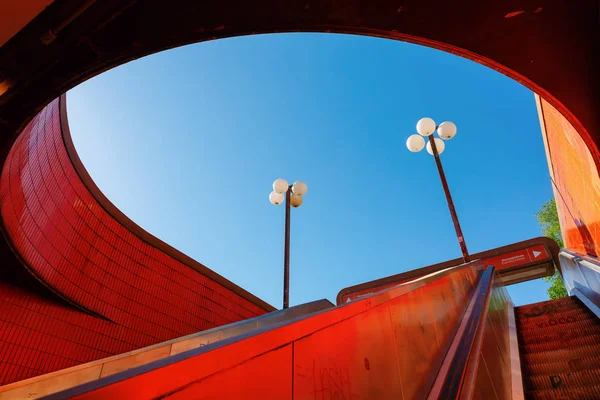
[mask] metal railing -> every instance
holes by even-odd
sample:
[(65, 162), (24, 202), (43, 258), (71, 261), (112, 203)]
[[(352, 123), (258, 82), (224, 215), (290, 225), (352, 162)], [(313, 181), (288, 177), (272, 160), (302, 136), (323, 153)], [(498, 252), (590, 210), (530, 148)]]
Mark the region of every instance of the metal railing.
[(578, 297), (594, 314), (600, 318), (600, 260), (590, 256), (580, 254), (567, 250), (562, 250), (559, 255), (562, 273), (562, 278), (569, 294)]

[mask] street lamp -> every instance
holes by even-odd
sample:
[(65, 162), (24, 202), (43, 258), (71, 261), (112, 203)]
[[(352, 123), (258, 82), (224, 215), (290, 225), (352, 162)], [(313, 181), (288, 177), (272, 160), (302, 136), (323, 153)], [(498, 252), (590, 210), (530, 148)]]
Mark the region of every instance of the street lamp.
[(285, 234), (284, 257), (284, 281), (283, 304), (283, 308), (287, 309), (289, 305), (289, 265), (290, 243), (290, 207), (299, 207), (303, 201), (303, 196), (307, 191), (307, 186), (303, 181), (298, 181), (291, 185), (284, 179), (280, 178), (273, 183), (273, 190), (269, 196), (270, 202), (275, 205), (279, 205), (285, 201), (286, 205), (285, 218)]
[[(445, 175), (439, 155), (445, 150), (445, 141), (453, 138), (457, 132), (457, 128), (455, 124), (451, 122), (443, 122), (438, 127), (432, 118), (423, 118), (417, 122), (416, 128), (418, 133), (411, 135), (407, 140), (406, 145), (411, 152), (420, 152), (425, 146), (425, 142), (424, 137), (428, 137), (428, 142), (426, 148), (428, 153), (434, 156), (436, 164), (445, 194), (449, 209), (454, 225), (457, 237), (461, 250), (464, 263), (469, 262), (470, 259), (458, 218)], [(435, 131), (437, 131), (439, 138), (433, 136)]]

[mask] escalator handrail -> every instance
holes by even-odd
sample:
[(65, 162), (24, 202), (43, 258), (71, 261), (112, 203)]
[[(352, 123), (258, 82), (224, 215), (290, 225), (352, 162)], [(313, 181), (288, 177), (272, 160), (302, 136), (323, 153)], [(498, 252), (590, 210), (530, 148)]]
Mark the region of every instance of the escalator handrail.
[(428, 398), (433, 399), (452, 399), (456, 398), (467, 399), (471, 398), (474, 387), (475, 380), (482, 343), (486, 317), (494, 280), (494, 267), (490, 266), (480, 272), (478, 282), (462, 321), (448, 352)]

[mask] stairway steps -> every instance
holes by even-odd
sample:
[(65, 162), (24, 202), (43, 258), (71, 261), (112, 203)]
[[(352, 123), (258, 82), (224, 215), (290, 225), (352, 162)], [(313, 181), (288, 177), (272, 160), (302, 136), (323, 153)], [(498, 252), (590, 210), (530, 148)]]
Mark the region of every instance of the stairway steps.
[(539, 331), (543, 329), (550, 328), (549, 333), (554, 329), (576, 329), (580, 327), (587, 327), (592, 328), (599, 325), (596, 316), (583, 315), (578, 318), (569, 317), (549, 318), (545, 320), (539, 320), (531, 323), (521, 324), (521, 335), (528, 335), (532, 332)]
[[(542, 322), (547, 322), (551, 320), (557, 321), (555, 325), (559, 325), (571, 322), (590, 319), (592, 317), (579, 307), (575, 309), (571, 309), (563, 312), (543, 315), (519, 318), (517, 321), (525, 327), (527, 327), (530, 325), (535, 325)], [(565, 320), (569, 322), (558, 322), (560, 320)]]
[(526, 311), (521, 311), (516, 313), (516, 319), (520, 320), (542, 316), (549, 316), (557, 314), (581, 309), (580, 305), (576, 303), (569, 303), (561, 307), (553, 308), (546, 307), (542, 308), (537, 308)]
[(552, 318), (556, 316), (577, 315), (583, 316), (587, 313), (583, 310), (581, 306), (577, 305), (566, 309), (553, 312), (537, 313), (527, 313), (519, 315), (517, 313), (515, 316), (517, 322), (522, 323), (533, 323), (542, 320)]
[(520, 337), (522, 345), (541, 344), (556, 341), (566, 340), (575, 337), (583, 337), (595, 334), (600, 334), (600, 325), (596, 326), (562, 330), (557, 329), (551, 332), (544, 331), (537, 335), (529, 335)]
[(575, 298), (571, 297), (566, 297), (561, 299), (555, 300), (548, 300), (543, 302), (535, 303), (527, 305), (516, 307), (515, 312), (519, 315), (526, 313), (537, 312), (538, 310), (550, 308), (557, 309), (563, 309), (571, 307), (577, 307), (581, 305)]
[(594, 386), (600, 384), (600, 369), (593, 369), (574, 372), (566, 372), (554, 375), (537, 375), (524, 378), (525, 390), (544, 390), (559, 389), (564, 387), (575, 388), (575, 387), (580, 388), (587, 386)]
[[(598, 329), (599, 326), (598, 321), (592, 318), (581, 320), (573, 323), (556, 325), (553, 326), (549, 325), (542, 325), (538, 327), (530, 327), (530, 329), (520, 329), (519, 334), (519, 339), (523, 338), (527, 338), (554, 334), (559, 335), (570, 331), (584, 329)], [(555, 329), (545, 329), (549, 327)]]
[(525, 363), (531, 364), (535, 364), (558, 361), (565, 360), (588, 357), (592, 355), (600, 354), (600, 344), (595, 345), (591, 345), (574, 348), (567, 350), (561, 349), (535, 353), (521, 353), (521, 357)]
[(529, 391), (525, 392), (525, 398), (533, 400), (596, 400), (600, 399), (600, 384), (581, 388), (557, 389)]
[(523, 366), (523, 375), (527, 376), (534, 375), (554, 375), (566, 371), (570, 371), (575, 372), (587, 369), (600, 369), (600, 358), (596, 357), (586, 357), (584, 358), (574, 358), (567, 360), (563, 360), (544, 363), (532, 364), (527, 364)]
[(569, 349), (574, 347), (598, 344), (600, 343), (600, 332), (580, 337), (572, 337), (565, 339), (559, 339), (551, 342), (532, 344), (522, 344), (521, 349), (529, 353), (534, 353), (543, 352), (561, 349)]
[(521, 307), (515, 309), (525, 395), (527, 399), (553, 400), (560, 399), (568, 400), (587, 399), (600, 400), (600, 320), (593, 314), (575, 297), (549, 301)]

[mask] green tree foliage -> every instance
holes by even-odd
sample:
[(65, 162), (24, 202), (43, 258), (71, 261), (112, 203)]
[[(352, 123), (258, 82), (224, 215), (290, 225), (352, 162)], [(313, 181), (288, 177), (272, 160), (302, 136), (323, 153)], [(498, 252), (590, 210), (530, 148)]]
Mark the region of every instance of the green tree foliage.
[(555, 199), (553, 198), (543, 204), (539, 212), (535, 213), (541, 227), (543, 235), (556, 241), (561, 249), (565, 246), (562, 237)]
[[(564, 247), (556, 205), (554, 197), (543, 204), (539, 212), (535, 213), (541, 227), (543, 235), (556, 241), (561, 249)], [(569, 296), (568, 294), (561, 277), (558, 271), (556, 270), (553, 276), (542, 278), (547, 282), (551, 283), (550, 287), (546, 290), (551, 300)]]

